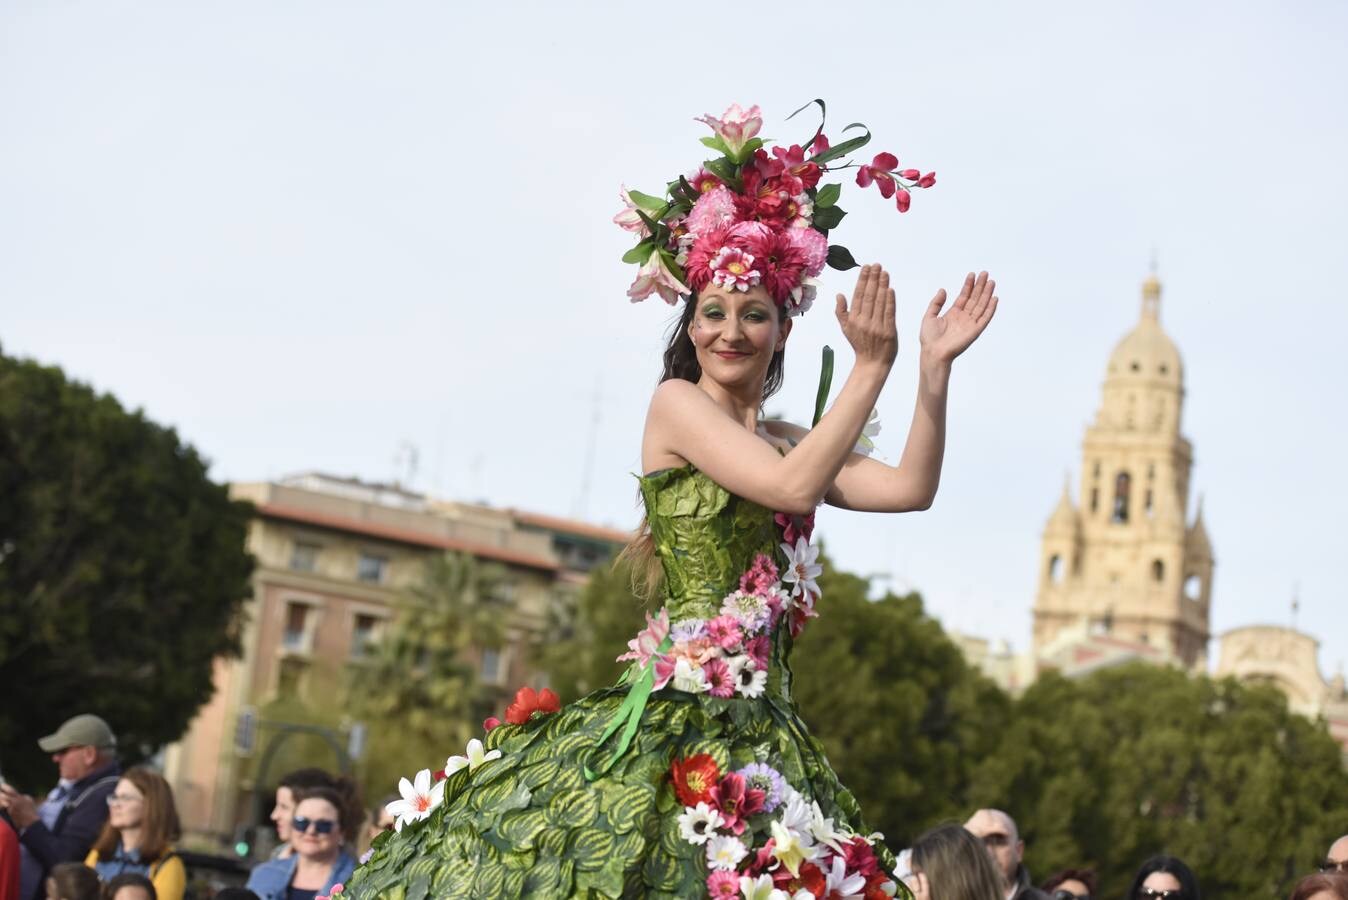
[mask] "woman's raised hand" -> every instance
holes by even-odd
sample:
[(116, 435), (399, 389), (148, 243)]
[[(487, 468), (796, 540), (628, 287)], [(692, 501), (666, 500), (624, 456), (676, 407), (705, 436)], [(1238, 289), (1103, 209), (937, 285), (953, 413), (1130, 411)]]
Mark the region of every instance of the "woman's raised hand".
[(998, 304), (998, 298), (994, 295), (995, 283), (985, 270), (976, 276), (969, 272), (954, 305), (943, 315), (939, 314), (947, 298), (945, 289), (939, 290), (929, 305), (921, 325), (920, 340), (924, 355), (929, 354), (939, 362), (950, 363), (972, 344), (990, 323)]
[(858, 363), (877, 363), (887, 367), (892, 365), (897, 355), (898, 345), (895, 292), (889, 287), (889, 276), (880, 265), (862, 266), (849, 308), (844, 295), (838, 293), (836, 301), (836, 314), (844, 335), (852, 347)]

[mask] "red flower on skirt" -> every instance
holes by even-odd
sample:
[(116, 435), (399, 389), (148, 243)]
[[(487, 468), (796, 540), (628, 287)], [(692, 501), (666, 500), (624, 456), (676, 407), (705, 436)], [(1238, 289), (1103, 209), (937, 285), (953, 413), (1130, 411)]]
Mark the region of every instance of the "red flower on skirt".
[(560, 701), (558, 695), (546, 688), (538, 692), (527, 686), (521, 688), (515, 696), (514, 700), (507, 708), (505, 718), (506, 722), (516, 725), (522, 725), (528, 723), (535, 712), (549, 714), (557, 712), (560, 708)]
[(671, 765), (671, 774), (676, 795), (681, 803), (686, 806), (696, 806), (699, 802), (714, 803), (712, 789), (719, 784), (721, 776), (714, 758), (708, 754), (702, 753), (682, 759), (675, 759)]

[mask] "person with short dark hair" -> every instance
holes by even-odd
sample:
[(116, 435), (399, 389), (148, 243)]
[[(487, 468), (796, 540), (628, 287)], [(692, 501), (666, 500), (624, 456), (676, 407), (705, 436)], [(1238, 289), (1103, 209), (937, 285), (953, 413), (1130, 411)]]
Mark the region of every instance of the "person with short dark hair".
[(85, 862), (106, 883), (125, 873), (140, 874), (153, 882), (158, 900), (182, 900), (186, 886), (186, 870), (172, 843), (180, 836), (179, 821), (170, 786), (162, 776), (144, 767), (134, 767), (125, 773), (108, 799), (109, 819)]
[(272, 853), (272, 858), (286, 858), (292, 853), (290, 820), (293, 815), (296, 792), (314, 787), (332, 787), (336, 778), (326, 770), (314, 766), (293, 771), (283, 776), (276, 787), (274, 805), (270, 815), (278, 837), (278, 844)]
[(1052, 875), (1041, 884), (1041, 889), (1052, 900), (1096, 900), (1096, 877), (1094, 871), (1089, 869), (1064, 869)]
[(1307, 876), (1296, 884), (1289, 900), (1348, 900), (1348, 874), (1343, 874), (1335, 870)]
[(97, 875), (92, 870), (80, 863), (67, 862), (56, 865), (50, 872), (45, 880), (45, 900), (99, 900), (101, 888)]
[(120, 774), (116, 759), (116, 738), (107, 723), (96, 715), (82, 714), (67, 720), (52, 734), (38, 740), (39, 747), (58, 765), (59, 783), (41, 804), (7, 784), (0, 785), (0, 810), (4, 810), (19, 833), (21, 844), (21, 900), (34, 900), (42, 893), (46, 873), (59, 863), (83, 861), (108, 816), (106, 797), (112, 793)]
[(158, 900), (154, 883), (148, 878), (141, 874), (133, 872), (125, 872), (115, 876), (103, 885), (102, 900)]
[(1201, 900), (1201, 893), (1197, 878), (1189, 867), (1180, 859), (1164, 855), (1156, 855), (1141, 864), (1125, 900)]

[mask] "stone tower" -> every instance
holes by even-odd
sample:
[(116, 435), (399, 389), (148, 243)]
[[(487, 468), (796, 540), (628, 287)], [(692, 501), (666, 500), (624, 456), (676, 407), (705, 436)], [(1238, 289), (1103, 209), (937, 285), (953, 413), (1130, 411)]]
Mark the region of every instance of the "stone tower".
[(1154, 274), (1143, 283), (1141, 317), (1136, 327), (1120, 341), (1109, 358), (1101, 405), (1083, 440), (1079, 504), (1074, 504), (1067, 484), (1043, 532), (1038, 592), (1034, 609), (1034, 639), (1036, 659), (1073, 641), (1105, 640), (1146, 645), (1189, 670), (1206, 667), (1214, 559), (1203, 521), (1201, 499), (1191, 524), (1187, 512), (1193, 446), (1180, 432), (1184, 385), (1181, 355), (1158, 321), (1161, 285)]

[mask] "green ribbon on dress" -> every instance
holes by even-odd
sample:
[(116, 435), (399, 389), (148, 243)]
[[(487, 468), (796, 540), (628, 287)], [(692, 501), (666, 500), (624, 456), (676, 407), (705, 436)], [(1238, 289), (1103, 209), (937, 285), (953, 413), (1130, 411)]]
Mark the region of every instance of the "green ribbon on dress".
[[(629, 750), (632, 739), (641, 722), (648, 699), (653, 690), (655, 675), (655, 657), (672, 647), (672, 640), (667, 634), (629, 689), (627, 696), (590, 752), (596, 752), (622, 727), (622, 733), (618, 743), (612, 754), (596, 769), (592, 769), (587, 762), (584, 767), (584, 774), (587, 780), (593, 781), (610, 770), (615, 763)], [(632, 668), (629, 668), (618, 684), (631, 680)]]

